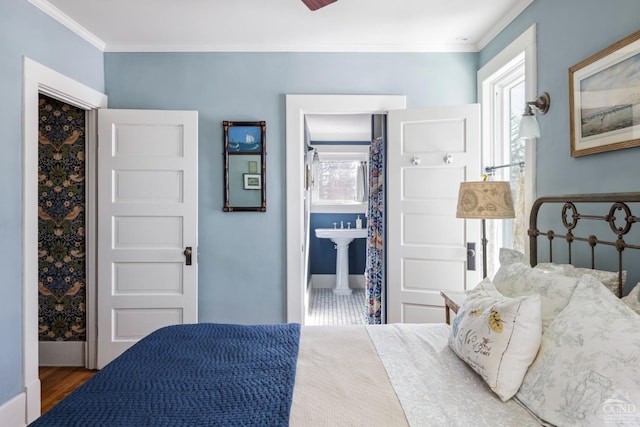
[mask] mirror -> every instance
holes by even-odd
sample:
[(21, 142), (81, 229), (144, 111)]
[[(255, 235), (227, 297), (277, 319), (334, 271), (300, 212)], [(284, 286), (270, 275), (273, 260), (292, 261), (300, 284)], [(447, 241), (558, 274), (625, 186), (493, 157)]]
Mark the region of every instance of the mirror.
[(266, 138), (266, 121), (250, 122), (241, 122), (223, 121), (224, 139), (224, 206), (223, 211), (227, 212), (244, 211), (251, 211), (266, 212), (266, 152), (265, 148)]

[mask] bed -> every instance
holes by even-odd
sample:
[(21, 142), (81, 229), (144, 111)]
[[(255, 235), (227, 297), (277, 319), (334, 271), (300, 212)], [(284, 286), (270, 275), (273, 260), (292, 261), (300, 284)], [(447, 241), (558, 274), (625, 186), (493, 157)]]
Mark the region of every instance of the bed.
[[(630, 208), (640, 206), (640, 192), (609, 195), (568, 196), (538, 199), (532, 211), (530, 229), (531, 259), (513, 250), (501, 249), (500, 268), (492, 280), (486, 279), (468, 294), (451, 326), (444, 324), (399, 324), (356, 326), (242, 325), (208, 324), (171, 326), (157, 331), (137, 343), (31, 425), (36, 426), (211, 426), (443, 426), (640, 425), (640, 317), (634, 310), (640, 288), (631, 284), (633, 260), (631, 250), (640, 248), (629, 242), (635, 220)], [(560, 204), (563, 232), (538, 230), (538, 212), (542, 206)], [(559, 252), (558, 244), (568, 247), (568, 259), (585, 261), (576, 245), (582, 241), (589, 246), (586, 270), (552, 258)], [(585, 235), (577, 232), (586, 222), (604, 221), (614, 238), (596, 237), (589, 225)], [(603, 247), (612, 249), (614, 269), (603, 267), (596, 259)], [(603, 205), (606, 214), (592, 214)], [(549, 244), (537, 245), (545, 236)], [(581, 203), (589, 213), (581, 213)]]

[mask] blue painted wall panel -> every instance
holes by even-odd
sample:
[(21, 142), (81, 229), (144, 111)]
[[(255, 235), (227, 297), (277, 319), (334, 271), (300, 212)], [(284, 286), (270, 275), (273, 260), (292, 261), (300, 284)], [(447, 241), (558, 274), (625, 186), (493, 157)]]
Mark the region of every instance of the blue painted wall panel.
[[(337, 94), (406, 94), (408, 107), (413, 108), (449, 104), (462, 104), (475, 102), (477, 58), (476, 53), (436, 53), (422, 54), (348, 53), (106, 53), (105, 58), (105, 76), (110, 108), (186, 109), (199, 111), (199, 321), (238, 323), (273, 323), (286, 321), (285, 153), (285, 93)], [(223, 193), (222, 120), (245, 121), (265, 120), (267, 124), (266, 146), (267, 152), (267, 213), (222, 213)]]

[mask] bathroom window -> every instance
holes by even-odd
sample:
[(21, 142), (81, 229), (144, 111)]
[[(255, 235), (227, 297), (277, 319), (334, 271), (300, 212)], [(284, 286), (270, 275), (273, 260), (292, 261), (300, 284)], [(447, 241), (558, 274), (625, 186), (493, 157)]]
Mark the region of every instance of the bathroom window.
[(342, 211), (364, 212), (367, 206), (368, 194), (368, 164), (365, 157), (360, 153), (323, 153), (312, 163), (312, 203), (313, 211), (318, 212), (327, 207), (338, 208)]

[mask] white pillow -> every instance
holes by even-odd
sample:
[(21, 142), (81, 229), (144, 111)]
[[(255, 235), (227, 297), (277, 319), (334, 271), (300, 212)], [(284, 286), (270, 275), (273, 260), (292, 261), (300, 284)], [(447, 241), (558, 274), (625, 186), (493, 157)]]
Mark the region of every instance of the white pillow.
[(637, 313), (640, 314), (640, 283), (638, 283), (631, 291), (628, 295), (622, 298), (623, 302)]
[(529, 369), (516, 398), (537, 416), (554, 425), (573, 426), (640, 425), (640, 317), (602, 286), (600, 282), (588, 275), (584, 275), (580, 280), (567, 306), (556, 318), (544, 334), (538, 356)]
[(498, 293), (489, 280), (486, 279), (471, 291), (462, 305), (452, 325), (449, 341), (449, 345), (457, 355), (479, 374), (495, 393), (504, 401), (510, 399), (518, 390), (526, 372), (536, 355), (541, 341), (540, 300), (538, 296), (507, 298)]
[[(580, 277), (584, 274), (588, 274), (596, 278), (616, 296), (620, 297), (619, 288), (618, 284), (619, 280), (618, 273), (607, 271), (588, 268), (576, 267), (570, 264), (542, 263), (538, 263), (535, 267), (543, 270), (566, 275), (570, 277)], [(626, 281), (627, 271), (622, 271), (622, 280), (623, 288)]]
[(521, 252), (514, 249), (508, 248), (500, 248), (499, 255), (499, 261), (501, 266), (510, 264), (517, 263), (529, 264), (525, 254)]
[(515, 297), (539, 294), (541, 299), (542, 321), (543, 333), (555, 317), (566, 305), (579, 280), (576, 278), (532, 268), (522, 263), (514, 263), (501, 266), (494, 276), (493, 283), (499, 292), (508, 297)]

